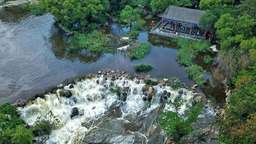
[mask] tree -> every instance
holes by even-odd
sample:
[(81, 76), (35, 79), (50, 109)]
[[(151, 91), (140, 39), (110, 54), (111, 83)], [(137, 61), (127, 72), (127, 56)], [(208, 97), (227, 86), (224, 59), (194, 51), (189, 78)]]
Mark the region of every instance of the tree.
[(88, 31), (96, 28), (98, 22), (102, 22), (100, 18), (102, 18), (101, 15), (103, 15), (104, 10), (104, 6), (106, 6), (108, 1), (94, 0), (85, 0), (87, 1), (79, 0), (45, 0), (47, 11), (54, 15), (55, 17), (56, 22), (60, 23), (61, 25), (70, 30), (83, 31)]
[(255, 20), (256, 18), (256, 1), (254, 0), (246, 0), (241, 2), (243, 3), (240, 5), (239, 6), (240, 13), (244, 14), (248, 14), (251, 15)]
[(140, 15), (138, 10), (132, 8), (131, 6), (127, 5), (126, 6), (122, 11), (120, 15), (120, 22), (123, 23), (128, 24), (125, 26), (130, 26), (130, 30), (132, 26), (132, 23), (140, 19)]
[(200, 9), (206, 10), (207, 9), (208, 9), (212, 6), (216, 4), (222, 5), (227, 4), (233, 4), (234, 2), (234, 0), (201, 0), (199, 5)]
[(178, 5), (178, 1), (176, 0), (151, 0), (151, 3), (150, 4), (152, 8), (152, 11), (156, 14), (164, 12), (169, 5)]
[(179, 112), (181, 108), (181, 106), (185, 104), (186, 101), (181, 99), (177, 99), (173, 102), (169, 101), (167, 104), (171, 105), (174, 110), (175, 111), (165, 111), (160, 113), (160, 117), (157, 121), (162, 127), (166, 135), (169, 136), (171, 135), (175, 140), (176, 141), (178, 141), (181, 137), (186, 135), (192, 132), (191, 122), (196, 122), (197, 119), (199, 114), (203, 107), (203, 104), (201, 103), (197, 103), (196, 106), (192, 107), (189, 107), (189, 108), (185, 113), (184, 115), (180, 115)]

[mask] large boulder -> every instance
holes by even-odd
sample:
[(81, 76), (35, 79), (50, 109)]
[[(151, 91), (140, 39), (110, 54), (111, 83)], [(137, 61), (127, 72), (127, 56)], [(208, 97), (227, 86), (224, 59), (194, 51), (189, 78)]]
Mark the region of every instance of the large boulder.
[(146, 85), (145, 84), (142, 88), (142, 90), (143, 92), (148, 91), (149, 91), (149, 87)]
[(69, 90), (60, 90), (59, 93), (59, 95), (65, 97), (69, 98), (73, 95), (72, 94)]

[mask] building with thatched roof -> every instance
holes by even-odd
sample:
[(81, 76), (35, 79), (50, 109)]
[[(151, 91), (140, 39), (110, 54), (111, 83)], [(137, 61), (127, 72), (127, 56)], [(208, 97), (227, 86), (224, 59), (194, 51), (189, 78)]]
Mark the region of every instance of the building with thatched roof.
[(205, 39), (206, 35), (206, 30), (204, 30), (198, 25), (199, 23), (200, 17), (206, 12), (204, 11), (193, 9), (180, 7), (174, 6), (169, 6), (165, 11), (164, 13), (158, 15), (158, 16), (163, 19), (156, 25), (152, 28), (151, 33), (154, 34), (162, 35), (170, 37), (181, 37), (191, 39)]

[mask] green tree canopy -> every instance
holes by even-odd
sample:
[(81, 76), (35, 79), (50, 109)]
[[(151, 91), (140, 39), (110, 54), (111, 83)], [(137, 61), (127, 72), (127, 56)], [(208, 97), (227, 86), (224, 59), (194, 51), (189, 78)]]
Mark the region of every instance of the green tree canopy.
[(150, 4), (153, 12), (156, 14), (164, 12), (169, 5), (178, 5), (178, 1), (176, 0), (151, 0), (151, 3)]
[(130, 26), (130, 28), (132, 27), (132, 23), (140, 19), (140, 15), (138, 10), (132, 8), (131, 6), (127, 5), (126, 6), (122, 11), (120, 15), (120, 22), (128, 25), (125, 26)]
[(102, 22), (101, 17), (104, 13), (104, 7), (109, 7), (108, 5), (108, 1), (102, 0), (104, 1), (98, 0), (85, 0), (87, 1), (79, 0), (45, 0), (46, 8), (47, 6), (47, 11), (54, 15), (57, 22), (58, 22), (67, 29), (74, 30), (88, 31), (88, 30), (96, 28), (97, 23), (98, 23)]
[(216, 4), (224, 5), (225, 4), (233, 4), (234, 2), (234, 0), (201, 0), (199, 5), (200, 9), (201, 9), (205, 10), (210, 8), (212, 6)]

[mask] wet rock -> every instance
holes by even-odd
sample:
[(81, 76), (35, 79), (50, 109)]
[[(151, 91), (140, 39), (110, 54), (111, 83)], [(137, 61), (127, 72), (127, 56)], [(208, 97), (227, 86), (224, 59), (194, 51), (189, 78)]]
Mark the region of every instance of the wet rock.
[(113, 88), (114, 84), (113, 82), (112, 82), (110, 82), (110, 86), (112, 86)]
[(151, 102), (152, 97), (152, 93), (150, 95), (149, 93), (147, 97), (149, 102), (150, 100)]
[(86, 97), (88, 101), (92, 101), (92, 99), (91, 95), (87, 94)]
[(69, 90), (60, 90), (59, 93), (59, 95), (65, 97), (69, 98), (73, 95), (72, 94)]
[(16, 102), (16, 106), (20, 107), (24, 107), (26, 104), (26, 102), (21, 100), (19, 100)]
[(103, 72), (99, 71), (98, 70), (98, 74), (101, 74)]
[(142, 91), (144, 91), (142, 92), (149, 91), (149, 87), (145, 85), (142, 87)]
[(181, 95), (183, 94), (183, 90), (181, 89), (177, 92)]
[(167, 94), (167, 97), (170, 97), (171, 93), (169, 91)]
[(202, 101), (202, 99), (199, 95), (199, 97), (197, 97), (193, 100), (197, 103), (198, 103)]
[(102, 99), (104, 99), (106, 97), (105, 94), (101, 94)]
[(147, 101), (147, 97), (143, 97), (143, 100), (146, 101)]
[(99, 80), (97, 78), (96, 83), (99, 84)]
[(71, 112), (71, 118), (75, 117), (75, 116), (79, 115), (79, 112), (77, 107), (74, 107)]
[(165, 78), (163, 80), (165, 83), (169, 81), (167, 80), (169, 79)]
[(163, 92), (164, 95), (168, 93), (167, 92), (165, 89)]
[(79, 115), (82, 116), (84, 115), (84, 109), (80, 109), (82, 110), (79, 110)]
[(65, 86), (63, 84), (59, 84), (58, 86), (57, 84), (57, 88), (61, 89), (62, 88)]
[(75, 85), (71, 84), (69, 86), (70, 90), (72, 88), (74, 88), (74, 86)]
[(125, 130), (128, 130), (134, 132), (139, 131), (142, 126), (142, 122), (143, 123), (141, 120), (140, 122), (126, 123), (124, 125)]
[(192, 90), (194, 90), (199, 86), (196, 84), (192, 86), (191, 89)]
[(139, 80), (134, 83), (139, 84), (140, 84), (140, 81)]
[(127, 93), (125, 92), (121, 95), (123, 95), (122, 100), (125, 101), (126, 101), (127, 97)]
[(154, 93), (154, 89), (155, 88), (151, 87), (149, 89), (149, 94), (153, 94)]
[(134, 95), (138, 93), (138, 91), (136, 87), (135, 89), (134, 87), (133, 92)]
[(123, 89), (124, 91), (128, 91), (129, 90), (129, 86), (124, 86)]

